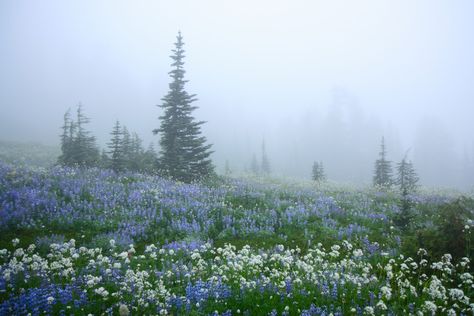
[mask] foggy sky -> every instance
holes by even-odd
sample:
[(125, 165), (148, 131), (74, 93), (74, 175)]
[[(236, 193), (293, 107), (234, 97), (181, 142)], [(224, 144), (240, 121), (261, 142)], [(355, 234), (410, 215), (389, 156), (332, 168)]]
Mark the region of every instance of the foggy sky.
[[(159, 138), (150, 132), (159, 126), (160, 109), (156, 106), (168, 90), (170, 55), (178, 30), (183, 33), (186, 53), (185, 66), (188, 92), (198, 94), (196, 117), (207, 122), (202, 131), (213, 145), (215, 163), (221, 170), (225, 160), (237, 171), (248, 167), (253, 154), (259, 155), (260, 145), (264, 138), (274, 173), (308, 177), (313, 160), (323, 160), (330, 178), (343, 181), (370, 181), (381, 137), (386, 136), (390, 160), (400, 161), (407, 149), (426, 184), (454, 185), (474, 183), (473, 175), (459, 168), (463, 162), (474, 170), (474, 86), (474, 1), (415, 0), (301, 1), (91, 1), (6, 1), (0, 1), (0, 140), (36, 141), (57, 145), (64, 112), (81, 102), (92, 123), (88, 125), (103, 146), (116, 119), (156, 146)], [(437, 148), (444, 143), (446, 150)]]

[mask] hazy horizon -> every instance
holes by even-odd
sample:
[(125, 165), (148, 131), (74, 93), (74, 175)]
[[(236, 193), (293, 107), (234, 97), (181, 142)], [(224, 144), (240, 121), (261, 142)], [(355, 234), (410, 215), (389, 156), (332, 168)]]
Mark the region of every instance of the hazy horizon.
[(0, 4), (0, 39), (3, 44), (0, 59), (0, 140), (32, 141), (57, 145), (64, 112), (81, 102), (90, 121), (89, 127), (103, 148), (116, 119), (139, 134), (146, 147), (151, 141), (157, 148), (159, 137), (151, 134), (159, 125), (160, 108), (156, 107), (168, 90), (171, 51), (178, 31), (182, 32), (186, 51), (185, 66), (188, 92), (198, 94), (196, 118), (207, 121), (202, 131), (213, 146), (213, 159), (220, 172), (227, 160), (234, 171), (248, 168), (253, 154), (260, 155), (261, 142), (265, 140), (267, 151), (274, 173), (309, 178), (313, 161), (324, 161), (329, 178), (337, 181), (370, 182), (382, 135), (386, 137), (389, 159), (397, 163), (408, 150), (423, 184), (472, 188), (474, 181), (474, 81), (473, 2), (467, 1), (311, 1), (241, 1), (234, 3), (216, 1), (142, 1), (133, 3), (125, 1), (5, 1)]

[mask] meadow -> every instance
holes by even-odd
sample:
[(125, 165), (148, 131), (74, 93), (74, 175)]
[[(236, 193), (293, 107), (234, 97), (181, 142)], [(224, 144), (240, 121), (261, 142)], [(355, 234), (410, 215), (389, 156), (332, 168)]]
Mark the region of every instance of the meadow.
[(473, 196), (454, 192), (421, 190), (410, 196), (412, 211), (408, 228), (396, 224), (401, 210), (398, 192), (373, 189), (254, 177), (220, 177), (206, 183), (188, 184), (170, 181), (157, 176), (134, 173), (117, 174), (110, 170), (56, 167), (34, 168), (1, 163), (0, 170), (0, 315), (155, 315), (470, 315), (474, 314), (473, 241)]

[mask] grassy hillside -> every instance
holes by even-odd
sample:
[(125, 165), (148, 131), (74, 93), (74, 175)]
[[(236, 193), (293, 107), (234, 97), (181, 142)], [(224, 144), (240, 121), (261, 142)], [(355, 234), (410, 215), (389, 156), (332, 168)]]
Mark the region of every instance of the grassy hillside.
[(253, 315), (338, 315), (433, 313), (444, 314), (473, 313), (470, 300), (474, 294), (470, 263), (474, 254), (472, 233), (474, 204), (472, 198), (440, 192), (426, 192), (410, 196), (412, 206), (409, 226), (397, 226), (400, 203), (397, 192), (379, 192), (372, 189), (355, 189), (262, 179), (222, 178), (206, 185), (176, 183), (156, 176), (131, 173), (118, 175), (108, 170), (94, 169), (55, 168), (36, 171), (0, 163), (0, 288), (0, 314), (98, 314)]

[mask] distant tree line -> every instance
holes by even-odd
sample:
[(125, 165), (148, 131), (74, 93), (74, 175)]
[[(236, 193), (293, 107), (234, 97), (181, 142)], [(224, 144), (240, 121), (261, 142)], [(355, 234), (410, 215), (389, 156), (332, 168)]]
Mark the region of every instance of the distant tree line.
[(121, 126), (117, 120), (111, 133), (111, 139), (107, 146), (108, 150), (104, 150), (99, 155), (99, 148), (96, 143), (96, 139), (86, 128), (86, 124), (90, 122), (90, 119), (86, 117), (83, 111), (83, 106), (79, 104), (76, 111), (76, 120), (72, 120), (69, 109), (64, 115), (63, 132), (61, 136), (61, 154), (58, 159), (59, 164), (67, 166), (82, 166), (86, 167), (97, 166), (113, 169), (115, 171), (153, 171), (156, 167), (156, 154), (152, 145), (145, 151), (142, 145), (142, 141), (136, 133), (130, 134), (125, 126)]

